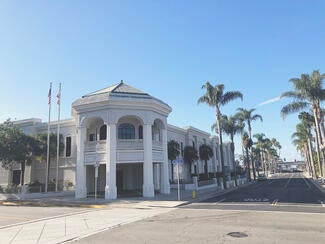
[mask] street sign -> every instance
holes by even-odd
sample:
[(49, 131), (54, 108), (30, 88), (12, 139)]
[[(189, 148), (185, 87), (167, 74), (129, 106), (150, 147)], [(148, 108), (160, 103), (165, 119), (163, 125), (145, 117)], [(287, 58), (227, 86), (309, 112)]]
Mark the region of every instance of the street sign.
[(178, 158), (174, 160), (173, 159), (172, 164), (183, 164), (184, 162), (184, 160), (180, 158)]

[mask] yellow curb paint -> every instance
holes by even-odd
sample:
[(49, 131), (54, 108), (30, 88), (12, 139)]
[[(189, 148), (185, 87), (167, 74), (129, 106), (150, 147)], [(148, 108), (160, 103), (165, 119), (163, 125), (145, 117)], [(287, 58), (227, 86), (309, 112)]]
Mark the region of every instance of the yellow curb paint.
[(13, 202), (2, 202), (2, 205), (9, 206), (17, 206), (20, 204)]

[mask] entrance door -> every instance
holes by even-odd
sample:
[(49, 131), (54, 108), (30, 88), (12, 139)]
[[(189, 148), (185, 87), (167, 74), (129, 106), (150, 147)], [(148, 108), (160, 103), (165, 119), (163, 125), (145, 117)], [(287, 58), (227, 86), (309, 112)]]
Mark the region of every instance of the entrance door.
[(12, 179), (13, 184), (18, 185), (20, 184), (21, 176), (21, 170), (13, 170), (13, 181)]
[(116, 176), (116, 180), (117, 192), (120, 193), (123, 191), (123, 170), (117, 170)]

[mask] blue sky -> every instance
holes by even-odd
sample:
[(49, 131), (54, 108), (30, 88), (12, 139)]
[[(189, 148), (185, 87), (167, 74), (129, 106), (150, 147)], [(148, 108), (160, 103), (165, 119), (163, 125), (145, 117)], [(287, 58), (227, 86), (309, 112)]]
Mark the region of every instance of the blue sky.
[[(237, 107), (252, 108), (263, 102), (278, 96), (283, 92), (292, 89), (288, 80), (303, 73), (311, 73), (315, 68), (325, 73), (325, 18), (324, 14), (325, 2), (316, 0), (242, 1), (217, 0), (211, 1), (170, 0), (72, 1), (22, 1), (2, 0), (0, 4), (0, 120), (36, 117), (47, 120), (47, 94), (50, 80), (53, 82), (53, 93), (57, 90), (59, 82), (62, 82), (62, 118), (70, 118), (72, 102), (83, 95), (116, 83), (122, 79), (128, 84), (146, 92), (167, 102), (174, 109), (169, 118), (169, 123), (180, 127), (191, 125), (208, 132), (215, 119), (213, 109), (203, 104), (197, 106), (197, 100), (204, 92), (201, 88), (202, 84), (209, 80), (212, 84), (224, 83), (226, 90), (240, 90), (244, 95), (244, 101), (239, 100), (222, 107), (222, 112), (228, 115), (234, 114)], [(297, 121), (296, 115), (291, 115), (284, 120), (280, 117), (280, 109), (289, 101), (280, 101), (257, 107), (256, 112), (264, 117), (263, 123), (257, 122), (253, 124), (253, 133), (265, 133), (268, 138), (276, 137), (282, 145), (281, 156), (291, 160), (299, 157), (291, 143), (290, 135), (294, 132)], [(56, 118), (55, 106), (51, 118)]]

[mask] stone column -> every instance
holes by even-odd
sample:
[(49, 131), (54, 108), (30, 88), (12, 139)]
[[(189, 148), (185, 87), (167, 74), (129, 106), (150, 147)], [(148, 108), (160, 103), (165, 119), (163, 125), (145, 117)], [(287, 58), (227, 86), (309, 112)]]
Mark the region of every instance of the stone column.
[(116, 176), (116, 144), (117, 140), (116, 131), (116, 124), (108, 124), (107, 127), (106, 151), (106, 178), (105, 195), (105, 199), (116, 199), (117, 197)]
[(153, 169), (154, 185), (154, 189), (157, 190), (161, 190), (161, 175), (160, 164), (156, 163), (154, 164), (153, 165)]
[(77, 128), (77, 152), (76, 173), (76, 184), (75, 197), (78, 198), (86, 198), (87, 194), (86, 181), (86, 169), (84, 151), (84, 146), (86, 139), (87, 128), (83, 126), (81, 126)]
[(144, 124), (144, 154), (143, 175), (143, 197), (154, 197), (153, 173), (152, 152), (152, 125), (150, 124)]
[[(162, 129), (162, 134), (163, 152), (163, 163), (161, 168), (162, 172), (161, 177), (162, 175), (161, 182), (161, 193), (169, 194), (170, 192), (169, 174), (168, 161), (168, 152), (167, 143), (168, 145), (167, 138), (167, 129)], [(173, 165), (172, 166), (173, 168)]]

